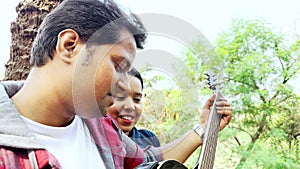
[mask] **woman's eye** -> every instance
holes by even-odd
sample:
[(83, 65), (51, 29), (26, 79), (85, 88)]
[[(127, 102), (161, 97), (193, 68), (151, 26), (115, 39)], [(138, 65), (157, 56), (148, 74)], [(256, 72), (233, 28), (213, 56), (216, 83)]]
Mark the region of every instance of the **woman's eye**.
[(139, 98), (134, 98), (133, 100), (135, 101), (133, 102), (140, 103), (141, 99)]

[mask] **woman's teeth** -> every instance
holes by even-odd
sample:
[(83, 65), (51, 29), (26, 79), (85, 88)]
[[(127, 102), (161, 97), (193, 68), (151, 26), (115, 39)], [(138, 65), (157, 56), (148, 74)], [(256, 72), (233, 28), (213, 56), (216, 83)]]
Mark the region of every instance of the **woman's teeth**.
[(121, 118), (125, 119), (126, 120), (133, 120), (133, 117), (129, 116), (122, 116)]

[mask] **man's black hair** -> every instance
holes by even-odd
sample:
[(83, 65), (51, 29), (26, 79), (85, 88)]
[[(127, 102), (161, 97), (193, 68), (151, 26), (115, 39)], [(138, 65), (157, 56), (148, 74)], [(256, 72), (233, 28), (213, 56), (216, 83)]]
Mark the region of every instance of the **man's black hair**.
[(137, 48), (143, 48), (143, 45), (146, 39), (146, 30), (138, 17), (132, 13), (127, 13), (121, 9), (119, 5), (112, 0), (107, 0), (103, 1), (97, 0), (64, 0), (60, 5), (45, 17), (39, 29), (31, 50), (31, 57), (30, 62), (31, 66), (43, 66), (49, 59), (53, 60), (53, 50), (54, 52), (57, 42), (59, 33), (66, 29), (71, 29), (77, 32), (81, 40), (84, 42), (88, 41), (95, 45), (108, 44), (112, 44), (118, 41), (120, 32), (121, 29), (126, 28), (134, 37), (136, 42)]

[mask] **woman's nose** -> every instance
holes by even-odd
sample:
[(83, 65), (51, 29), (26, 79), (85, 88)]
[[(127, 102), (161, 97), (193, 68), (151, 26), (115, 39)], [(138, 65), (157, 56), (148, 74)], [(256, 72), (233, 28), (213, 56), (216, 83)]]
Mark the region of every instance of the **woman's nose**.
[(134, 110), (134, 103), (132, 99), (126, 99), (124, 107), (124, 109), (129, 110)]

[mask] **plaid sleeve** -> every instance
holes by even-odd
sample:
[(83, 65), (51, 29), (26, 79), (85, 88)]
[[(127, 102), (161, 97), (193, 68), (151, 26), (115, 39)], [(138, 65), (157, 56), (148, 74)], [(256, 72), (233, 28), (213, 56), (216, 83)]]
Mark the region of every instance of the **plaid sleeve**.
[[(61, 168), (60, 165), (54, 156), (50, 155), (48, 151), (44, 150), (35, 150), (29, 151), (25, 149), (15, 148), (4, 147), (0, 147), (0, 169), (27, 169), (42, 168), (46, 168), (57, 169)], [(36, 164), (35, 167), (31, 158), (30, 160), (29, 152), (31, 152), (34, 154), (37, 166)]]
[(153, 161), (161, 161), (163, 160), (161, 151), (159, 150), (161, 149), (152, 146), (148, 146), (144, 149), (142, 149), (125, 134), (122, 131), (121, 134), (122, 141), (126, 150), (126, 159), (125, 164), (130, 164), (135, 165), (127, 168), (134, 168), (138, 165), (142, 163)]

